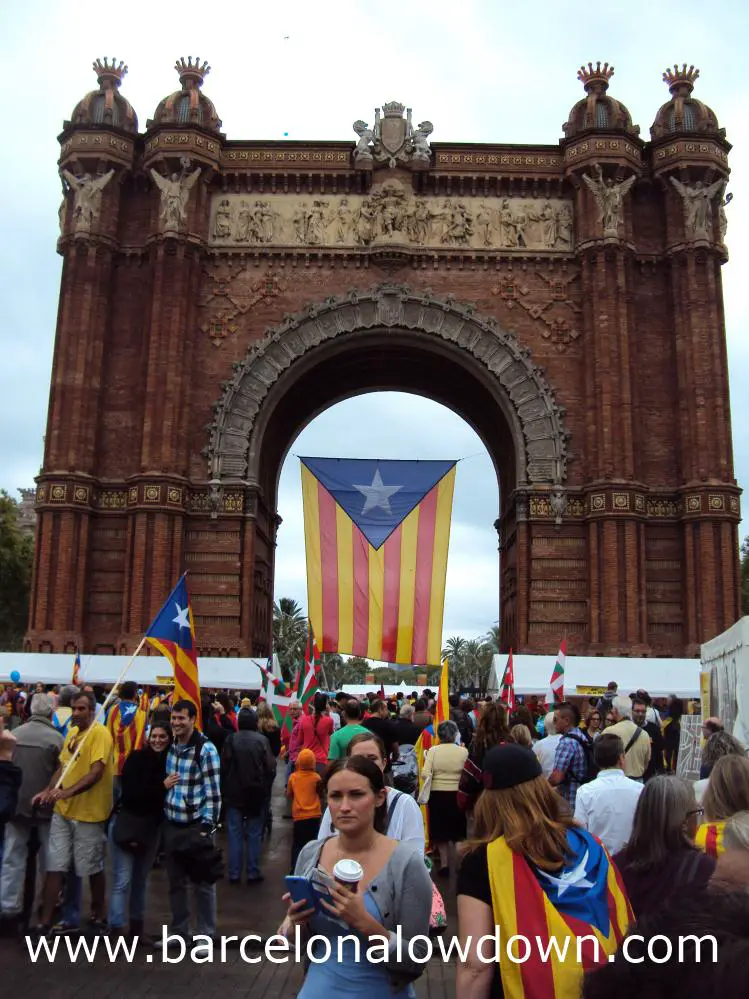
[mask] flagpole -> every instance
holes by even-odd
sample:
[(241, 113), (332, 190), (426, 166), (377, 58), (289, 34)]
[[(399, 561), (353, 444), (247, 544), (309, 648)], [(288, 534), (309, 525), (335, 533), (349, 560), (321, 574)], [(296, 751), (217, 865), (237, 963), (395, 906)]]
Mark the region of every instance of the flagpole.
[[(147, 639), (145, 634), (136, 649), (123, 669), (115, 683), (112, 687), (101, 708), (103, 716), (106, 717), (106, 708), (113, 699), (116, 691), (138, 655), (146, 643)], [(92, 729), (94, 722), (90, 724), (83, 738), (77, 746), (70, 759), (64, 768), (58, 780), (55, 785), (55, 790), (59, 788), (70, 769), (78, 757)]]

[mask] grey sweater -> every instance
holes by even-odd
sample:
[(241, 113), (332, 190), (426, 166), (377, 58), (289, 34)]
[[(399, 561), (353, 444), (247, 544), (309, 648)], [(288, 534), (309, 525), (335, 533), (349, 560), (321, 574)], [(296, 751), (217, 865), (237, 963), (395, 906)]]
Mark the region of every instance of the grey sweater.
[[(388, 959), (385, 965), (389, 973), (393, 992), (397, 992), (423, 973), (425, 965), (417, 960), (427, 957), (428, 950), (427, 941), (432, 901), (432, 881), (426, 868), (423, 856), (415, 843), (399, 842), (386, 865), (367, 886), (381, 911), (382, 923), (386, 930), (396, 933), (399, 926), (401, 935), (401, 952), (399, 961), (395, 946), (391, 946)], [(297, 876), (309, 877), (318, 863), (325, 841), (316, 840), (307, 844), (300, 853), (295, 870)], [(408, 953), (409, 940), (417, 936), (425, 937), (414, 942), (413, 951), (417, 961), (412, 961)], [(310, 925), (314, 933), (314, 916)]]

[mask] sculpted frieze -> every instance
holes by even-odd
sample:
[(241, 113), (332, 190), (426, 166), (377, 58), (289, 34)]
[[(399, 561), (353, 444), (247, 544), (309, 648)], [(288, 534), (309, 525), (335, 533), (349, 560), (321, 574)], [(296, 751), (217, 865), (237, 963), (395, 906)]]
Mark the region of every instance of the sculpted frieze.
[(215, 193), (211, 205), (210, 242), (216, 246), (236, 247), (331, 248), (360, 248), (399, 245), (417, 248), (463, 248), (504, 251), (571, 251), (573, 242), (573, 215), (571, 202), (563, 199), (420, 196), (391, 180), (365, 194), (302, 196), (298, 195)]

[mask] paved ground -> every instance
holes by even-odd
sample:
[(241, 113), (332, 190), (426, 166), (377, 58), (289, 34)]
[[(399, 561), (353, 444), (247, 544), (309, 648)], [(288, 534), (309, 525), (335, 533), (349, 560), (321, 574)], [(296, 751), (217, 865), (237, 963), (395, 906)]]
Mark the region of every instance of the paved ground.
[[(293, 964), (274, 965), (264, 960), (256, 964), (246, 963), (237, 949), (227, 948), (225, 962), (217, 956), (213, 963), (196, 964), (188, 960), (172, 965), (163, 964), (160, 950), (141, 952), (131, 964), (121, 957), (113, 964), (103, 954), (90, 963), (83, 958), (72, 964), (65, 951), (53, 962), (31, 962), (25, 946), (13, 941), (0, 940), (0, 994), (5, 999), (154, 999), (185, 999), (191, 995), (206, 999), (258, 999), (295, 996), (301, 987), (301, 970)], [(235, 887), (222, 880), (218, 887), (219, 933), (224, 934), (271, 936), (283, 917), (283, 876), (287, 873), (290, 849), (291, 821), (282, 819), (285, 809), (282, 781), (278, 779), (273, 809), (275, 818), (272, 837), (264, 846), (263, 869), (266, 881), (261, 885)], [(434, 958), (416, 985), (417, 999), (455, 999), (455, 966)], [(150, 881), (147, 931), (155, 933), (168, 918), (168, 896), (164, 871), (155, 870)], [(456, 928), (454, 890), (441, 884), (447, 907), (450, 932)], [(246, 950), (246, 957), (257, 957), (258, 951)]]

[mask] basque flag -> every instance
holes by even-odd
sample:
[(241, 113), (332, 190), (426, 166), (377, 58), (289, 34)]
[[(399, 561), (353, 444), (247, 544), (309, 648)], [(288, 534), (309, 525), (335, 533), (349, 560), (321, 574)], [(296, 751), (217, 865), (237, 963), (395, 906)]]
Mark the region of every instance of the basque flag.
[(312, 627), (324, 653), (344, 653), (387, 662), (438, 666), (441, 661), (441, 644), (449, 534), (456, 462), (358, 459), (301, 458), (309, 610)]
[(202, 727), (197, 655), (194, 626), (185, 573), (181, 578), (146, 632), (147, 641), (170, 661), (174, 675), (174, 705), (180, 700), (190, 700), (197, 708), (197, 727)]

